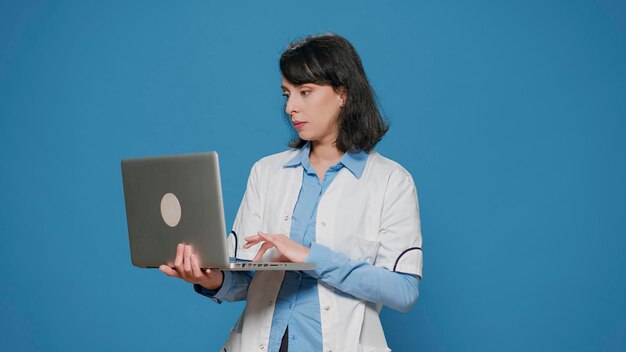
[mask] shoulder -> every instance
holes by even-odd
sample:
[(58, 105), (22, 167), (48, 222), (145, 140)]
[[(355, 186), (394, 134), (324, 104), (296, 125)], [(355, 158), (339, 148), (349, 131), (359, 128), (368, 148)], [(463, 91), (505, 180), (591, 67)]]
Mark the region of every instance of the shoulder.
[(371, 151), (369, 156), (364, 174), (368, 186), (372, 188), (376, 189), (384, 194), (394, 194), (399, 195), (404, 193), (411, 194), (417, 190), (412, 175), (401, 165), (397, 162), (385, 157), (374, 151)]
[(254, 172), (260, 173), (265, 172), (269, 172), (277, 170), (282, 169), (282, 166), (290, 160), (298, 153), (298, 149), (290, 149), (284, 151), (266, 156), (256, 161), (252, 168)]
[(407, 177), (412, 178), (411, 174), (400, 164), (388, 158), (383, 156), (375, 151), (369, 152), (368, 160), (366, 166), (366, 171), (371, 174), (375, 176), (387, 178), (392, 177)]

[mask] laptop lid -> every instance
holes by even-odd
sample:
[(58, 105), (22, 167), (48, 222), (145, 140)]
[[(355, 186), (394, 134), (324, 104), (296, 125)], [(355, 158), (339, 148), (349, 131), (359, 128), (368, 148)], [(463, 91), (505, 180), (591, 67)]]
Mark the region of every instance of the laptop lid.
[(199, 153), (141, 158), (124, 159), (121, 163), (132, 264), (144, 268), (157, 268), (163, 264), (173, 266), (176, 254), (177, 243), (191, 244), (196, 252), (201, 268), (219, 268), (225, 270), (312, 270), (315, 264), (293, 263), (237, 263), (229, 263), (219, 167), (219, 161), (217, 152)]
[(122, 172), (132, 265), (148, 268), (155, 268), (163, 264), (173, 265), (177, 243), (191, 244), (198, 256), (201, 267), (219, 268), (228, 266), (226, 235), (219, 171), (218, 156), (215, 152), (128, 159), (121, 160)]

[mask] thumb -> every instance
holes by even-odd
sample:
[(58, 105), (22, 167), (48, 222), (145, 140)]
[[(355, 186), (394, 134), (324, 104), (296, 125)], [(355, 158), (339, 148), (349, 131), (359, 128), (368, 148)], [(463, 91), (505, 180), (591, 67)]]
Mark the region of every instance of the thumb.
[(177, 271), (166, 265), (162, 265), (160, 266), (159, 267), (160, 271), (169, 276), (174, 277), (180, 278), (180, 276)]

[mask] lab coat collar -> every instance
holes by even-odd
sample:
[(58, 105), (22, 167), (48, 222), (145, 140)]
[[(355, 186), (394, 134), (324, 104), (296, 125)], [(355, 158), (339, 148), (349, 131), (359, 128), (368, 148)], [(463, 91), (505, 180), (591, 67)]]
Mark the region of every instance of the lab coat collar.
[[(347, 151), (342, 157), (336, 165), (331, 167), (332, 168), (340, 169), (342, 166), (347, 168), (358, 180), (362, 175), (367, 161), (368, 153), (361, 151)], [(289, 167), (296, 167), (302, 165), (306, 172), (310, 174), (316, 173), (310, 164), (309, 156), (310, 150), (310, 142), (307, 142), (298, 152), (295, 156), (283, 165), (284, 168)]]

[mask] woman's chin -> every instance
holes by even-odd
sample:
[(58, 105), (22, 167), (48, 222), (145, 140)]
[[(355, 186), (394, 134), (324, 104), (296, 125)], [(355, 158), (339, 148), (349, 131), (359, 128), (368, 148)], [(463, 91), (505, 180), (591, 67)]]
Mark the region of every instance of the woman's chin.
[(299, 138), (305, 141), (312, 141), (313, 137), (305, 132), (298, 132), (298, 134)]

